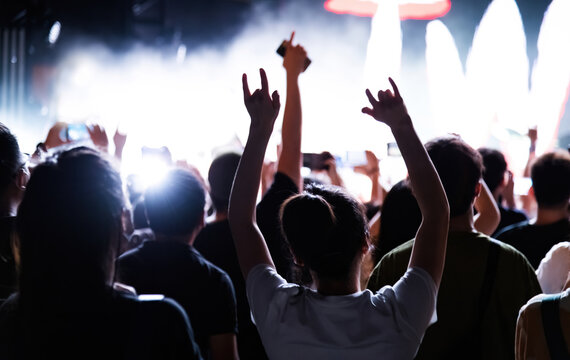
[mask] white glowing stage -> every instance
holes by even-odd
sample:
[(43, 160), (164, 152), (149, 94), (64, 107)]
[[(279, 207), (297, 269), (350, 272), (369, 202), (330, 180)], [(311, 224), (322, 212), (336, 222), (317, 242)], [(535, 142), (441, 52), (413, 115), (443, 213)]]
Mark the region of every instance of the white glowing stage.
[[(246, 138), (249, 120), (243, 104), (240, 79), (243, 72), (247, 72), (252, 85), (258, 81), (258, 67), (265, 67), (271, 87), (278, 89), (285, 102), (285, 73), (275, 48), (295, 29), (297, 39), (307, 50), (313, 63), (301, 77), (303, 112), (303, 152), (317, 152), (327, 150), (337, 155), (356, 150), (372, 150), (382, 158), (381, 167), (388, 167), (395, 180), (404, 175), (401, 164), (386, 155), (386, 143), (392, 141), (387, 129), (363, 116), (359, 110), (366, 104), (365, 89), (377, 90), (387, 88), (387, 77), (392, 76), (398, 82), (422, 140), (451, 132), (460, 134), (474, 147), (489, 145), (500, 148), (507, 153), (512, 168), (519, 171), (524, 167), (528, 152), (528, 140), (524, 137), (529, 127), (539, 127), (538, 152), (555, 147), (559, 122), (567, 100), (570, 81), (570, 1), (553, 0), (544, 15), (537, 42), (538, 54), (535, 62), (529, 65), (523, 24), (516, 0), (494, 0), (488, 7), (475, 32), (465, 64), (460, 60), (454, 36), (439, 18), (453, 6), (453, 1), (398, 1), (328, 0), (325, 9), (339, 13), (337, 23), (321, 23), (294, 6), (289, 7), (286, 14), (256, 17), (229, 45), (222, 47), (203, 46), (194, 51), (181, 46), (173, 57), (165, 57), (160, 51), (141, 47), (119, 56), (97, 45), (76, 49), (59, 64), (57, 85), (51, 103), (45, 110), (58, 120), (71, 122), (88, 121), (102, 123), (111, 134), (117, 127), (129, 136), (124, 155), (124, 171), (130, 172), (139, 170), (141, 146), (169, 146), (174, 159), (185, 159), (205, 171), (217, 147), (233, 147)], [(403, 60), (401, 22), (410, 18), (430, 19), (425, 32), (425, 61)], [(413, 76), (420, 71), (427, 74), (427, 85), (415, 86), (426, 79)], [(345, 14), (373, 15), (371, 22)], [(281, 133), (276, 131), (271, 149), (276, 148)], [(267, 156), (275, 158), (275, 152), (271, 150)]]

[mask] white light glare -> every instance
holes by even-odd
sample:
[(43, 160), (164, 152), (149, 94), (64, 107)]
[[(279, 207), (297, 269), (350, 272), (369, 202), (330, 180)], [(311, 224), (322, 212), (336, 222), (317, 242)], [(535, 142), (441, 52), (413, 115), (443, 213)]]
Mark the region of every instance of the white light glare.
[(60, 35), (61, 29), (61, 24), (58, 20), (57, 22), (56, 20), (50, 29), (48, 37), (48, 42), (52, 45), (54, 45), (57, 41)]
[(176, 61), (178, 64), (182, 64), (186, 58), (187, 48), (184, 44), (180, 44), (177, 51)]

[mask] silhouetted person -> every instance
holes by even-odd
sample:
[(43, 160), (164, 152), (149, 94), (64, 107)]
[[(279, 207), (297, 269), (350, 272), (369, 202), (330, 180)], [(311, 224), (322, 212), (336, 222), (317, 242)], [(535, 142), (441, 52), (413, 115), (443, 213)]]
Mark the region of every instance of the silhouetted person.
[(114, 263), (122, 234), (121, 216), (124, 206), (120, 175), (95, 150), (78, 148), (63, 153), (58, 157), (36, 167), (18, 211), (17, 228), (21, 260), (18, 293), (10, 297), (0, 309), (0, 358), (9, 359), (199, 359), (199, 353), (187, 317), (177, 303), (156, 294), (152, 300), (138, 298), (131, 293), (113, 290)]
[(9, 129), (0, 123), (0, 302), (16, 290), (17, 281), (15, 257), (13, 251), (15, 235), (15, 218), (18, 206), (23, 196), (27, 182), (30, 176), (26, 161), (26, 156), (21, 153), (16, 137), (11, 133)]
[(226, 272), (230, 277), (234, 286), (236, 296), (239, 331), (237, 335), (237, 341), (240, 358), (245, 359), (262, 359), (267, 358), (256, 328), (251, 319), (250, 309), (247, 300), (244, 278), (240, 270), (237, 256), (227, 217), (227, 213), (230, 193), (233, 181), (241, 156), (235, 153), (227, 153), (219, 156), (212, 161), (208, 174), (208, 180), (210, 187), (210, 195), (214, 209), (214, 220), (206, 225), (197, 236), (194, 246), (205, 258)]
[[(519, 309), (530, 298), (541, 291), (532, 267), (520, 252), (475, 230), (473, 216), (473, 204), (481, 189), (482, 162), (479, 153), (457, 137), (438, 138), (426, 144), (426, 148), (444, 186), (450, 206), (450, 223), (445, 266), (437, 302), (437, 322), (428, 328), (415, 359), (513, 359), (515, 326)], [(415, 240), (410, 240), (384, 256), (370, 277), (368, 288), (375, 291), (386, 285), (392, 285), (406, 272)]]
[(545, 154), (536, 159), (531, 169), (532, 189), (538, 205), (537, 217), (529, 222), (524, 222), (505, 228), (497, 235), (497, 239), (513, 246), (523, 253), (535, 269), (549, 250), (557, 243), (570, 240), (569, 202), (570, 198), (570, 154), (564, 150)]
[[(499, 208), (501, 218), (496, 230), (493, 235), (495, 235), (507, 226), (527, 220), (525, 213), (512, 207), (506, 207), (502, 205), (504, 195), (509, 183), (513, 181), (511, 173), (507, 171), (507, 164), (504, 155), (498, 150), (487, 148), (479, 148), (478, 151), (481, 155), (484, 167), (483, 177)], [(510, 196), (513, 194), (507, 194)]]
[(199, 180), (187, 170), (173, 169), (168, 172), (162, 180), (152, 185), (145, 191), (144, 202), (149, 224), (155, 235), (155, 240), (147, 240), (141, 246), (122, 255), (118, 261), (119, 279), (126, 284), (134, 287), (139, 294), (161, 293), (172, 298), (182, 305), (188, 315), (203, 356), (208, 359), (232, 359), (237, 356), (236, 337), (237, 329), (235, 293), (231, 280), (225, 272), (205, 259), (193, 246), (194, 240), (204, 225), (205, 190)]

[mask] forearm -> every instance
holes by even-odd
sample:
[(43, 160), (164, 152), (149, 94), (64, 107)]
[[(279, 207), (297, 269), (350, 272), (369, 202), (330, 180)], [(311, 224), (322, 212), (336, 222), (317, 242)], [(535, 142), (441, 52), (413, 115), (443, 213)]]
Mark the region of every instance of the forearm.
[(234, 181), (230, 198), (229, 207), (230, 223), (245, 222), (255, 222), (255, 209), (257, 194), (259, 188), (261, 171), (267, 143), (269, 139), (250, 131), (250, 133), (239, 164)]
[(287, 96), (284, 113), (282, 129), (282, 149), (278, 164), (278, 171), (287, 175), (298, 185), (299, 189), (302, 189), (301, 185), (302, 181), (300, 171), (302, 163), (301, 147), (302, 135), (302, 112), (300, 92), (298, 81), (298, 75), (287, 73)]
[(251, 130), (239, 165), (236, 174), (230, 197), (228, 213), (228, 218), (239, 262), (244, 278), (246, 278), (250, 270), (258, 264), (263, 263), (274, 266), (266, 244), (256, 222), (255, 211), (256, 200), (260, 182), (261, 169), (269, 136), (260, 134)]
[(392, 130), (407, 167), (412, 188), (422, 214), (422, 222), (417, 233), (409, 264), (410, 267), (419, 267), (427, 271), (432, 277), (435, 283), (439, 286), (443, 269), (445, 257), (449, 222), (449, 205), (442, 185), (438, 175), (425, 149), (419, 139), (408, 117), (403, 126)]

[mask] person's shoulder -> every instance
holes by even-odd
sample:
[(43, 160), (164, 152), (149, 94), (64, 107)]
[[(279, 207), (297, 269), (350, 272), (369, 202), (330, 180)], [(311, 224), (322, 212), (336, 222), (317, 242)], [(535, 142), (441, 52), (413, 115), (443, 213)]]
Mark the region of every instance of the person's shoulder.
[(213, 281), (227, 283), (231, 283), (231, 280), (226, 272), (222, 269), (208, 260), (196, 249), (193, 246), (191, 250), (192, 255), (191, 259), (195, 262), (196, 266), (197, 266), (201, 269), (204, 276)]
[(507, 226), (501, 230), (496, 234), (495, 233), (495, 238), (502, 241), (507, 242), (515, 238), (520, 238), (521, 234), (526, 233), (531, 226), (528, 221), (529, 220), (525, 220), (520, 222)]
[(397, 258), (403, 256), (409, 256), (413, 247), (415, 239), (412, 239), (396, 247), (387, 253), (383, 258), (388, 257)]

